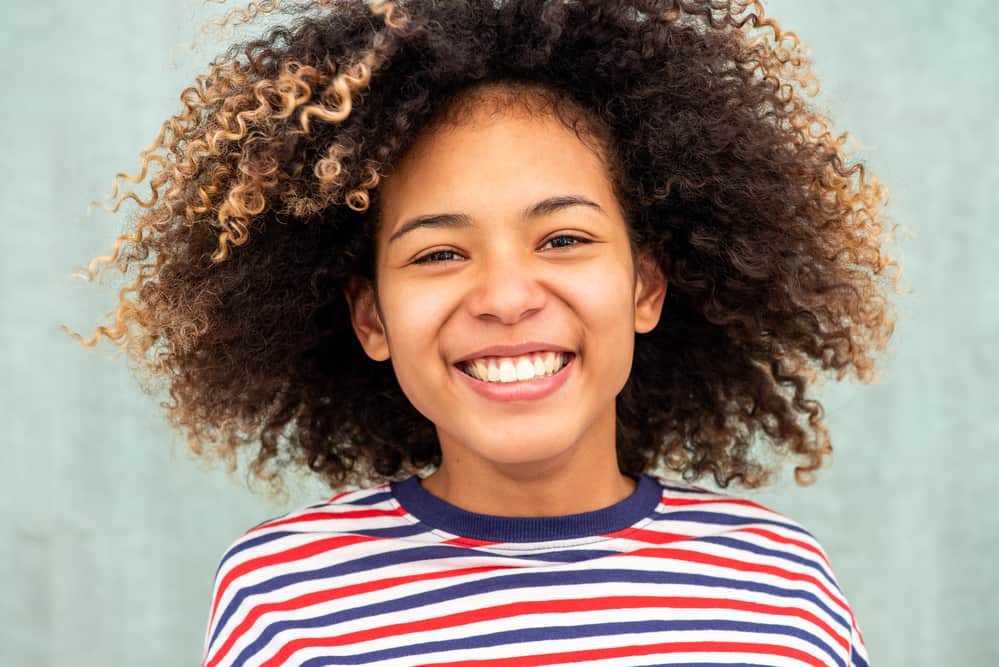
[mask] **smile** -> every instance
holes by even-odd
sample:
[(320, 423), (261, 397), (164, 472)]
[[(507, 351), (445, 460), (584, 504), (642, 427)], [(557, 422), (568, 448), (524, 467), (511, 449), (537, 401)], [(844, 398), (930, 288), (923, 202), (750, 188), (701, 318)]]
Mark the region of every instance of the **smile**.
[(567, 353), (568, 360), (551, 375), (545, 375), (519, 381), (507, 382), (491, 382), (474, 377), (455, 365), (455, 369), (466, 385), (479, 395), (493, 401), (503, 402), (540, 400), (558, 391), (567, 381), (575, 366), (576, 354)]
[(537, 352), (516, 357), (485, 357), (457, 364), (460, 370), (477, 379), (490, 382), (510, 383), (520, 381), (530, 381), (543, 377), (553, 375), (563, 368), (572, 356), (571, 352), (551, 352)]

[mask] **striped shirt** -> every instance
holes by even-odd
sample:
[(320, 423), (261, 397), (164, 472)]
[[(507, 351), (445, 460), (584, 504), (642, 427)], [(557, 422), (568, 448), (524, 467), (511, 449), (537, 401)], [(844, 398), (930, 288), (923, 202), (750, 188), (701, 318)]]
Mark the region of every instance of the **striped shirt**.
[(329, 665), (523, 667), (567, 664), (606, 667), (650, 667), (654, 665), (868, 667), (868, 658), (859, 627), (822, 547), (808, 531), (792, 520), (760, 504), (668, 478), (643, 473), (630, 475), (639, 482), (630, 497), (606, 508), (578, 514), (549, 517), (503, 517), (467, 512), (427, 492), (417, 476), (341, 493), (322, 503), (297, 509), (250, 529), (227, 548), (216, 571), (202, 657), (202, 667), (296, 665), (314, 667)]

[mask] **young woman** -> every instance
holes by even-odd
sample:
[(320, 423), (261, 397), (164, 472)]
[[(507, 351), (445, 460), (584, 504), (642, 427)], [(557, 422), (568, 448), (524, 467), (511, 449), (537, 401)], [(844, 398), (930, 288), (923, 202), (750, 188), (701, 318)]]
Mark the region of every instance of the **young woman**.
[[(169, 377), (171, 424), (187, 430), (193, 451), (234, 461), (240, 447), (257, 446), (252, 472), (280, 489), (282, 472), (298, 464), (327, 480), (337, 496), (259, 524), (234, 541), (216, 571), (202, 665), (868, 665), (859, 624), (820, 544), (803, 526), (769, 508), (692, 483), (709, 472), (719, 484), (765, 485), (785, 458), (797, 458), (796, 481), (806, 486), (832, 449), (809, 384), (823, 371), (872, 379), (874, 353), (885, 348), (894, 321), (884, 292), (894, 262), (882, 255), (884, 187), (860, 165), (846, 166), (839, 138), (799, 95), (812, 78), (793, 33), (783, 33), (756, 2), (500, 0), (364, 2), (345, 0), (288, 5), (288, 22), (232, 49), (181, 95), (185, 109), (166, 123), (142, 166), (159, 165), (147, 203), (117, 190), (147, 209), (103, 263), (142, 267), (103, 335), (126, 344), (151, 377)], [(254, 3), (241, 20), (277, 10), (276, 3)]]

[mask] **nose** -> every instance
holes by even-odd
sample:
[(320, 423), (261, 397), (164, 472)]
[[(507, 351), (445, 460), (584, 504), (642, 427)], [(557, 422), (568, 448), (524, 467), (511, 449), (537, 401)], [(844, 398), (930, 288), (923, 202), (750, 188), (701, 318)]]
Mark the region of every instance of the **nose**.
[(471, 284), (466, 294), (466, 306), (474, 317), (496, 320), (505, 324), (513, 324), (544, 307), (547, 297), (547, 292), (539, 281), (540, 277), (538, 262), (531, 252), (517, 248), (502, 249), (494, 245), (492, 249), (479, 254), (477, 267), (470, 277)]

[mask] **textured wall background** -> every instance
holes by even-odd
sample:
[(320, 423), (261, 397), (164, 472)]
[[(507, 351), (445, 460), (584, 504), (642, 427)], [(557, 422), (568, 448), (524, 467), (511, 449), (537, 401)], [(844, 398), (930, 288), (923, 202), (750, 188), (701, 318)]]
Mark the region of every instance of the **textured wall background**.
[[(193, 0), (84, 3), (52, 0), (9, 4), (0, 25), (4, 102), (0, 107), (0, 379), (0, 438), (7, 476), (0, 502), (1, 663), (15, 667), (197, 664), (215, 568), (224, 549), (239, 533), (265, 519), (331, 494), (306, 480), (282, 506), (249, 492), (242, 479), (194, 462), (161, 419), (157, 398), (144, 396), (111, 345), (85, 350), (57, 329), (62, 322), (87, 335), (113, 304), (115, 284), (91, 285), (68, 277), (95, 255), (107, 254), (125, 219), (99, 210), (87, 219), (87, 203), (109, 192), (114, 172), (136, 172), (139, 150), (153, 141), (161, 121), (179, 108), (178, 94), (217, 52), (211, 44), (193, 53), (187, 47), (204, 19), (220, 10)], [(994, 508), (998, 451), (999, 295), (994, 267), (999, 243), (991, 229), (999, 184), (999, 21), (986, 1), (831, 3), (769, 0), (767, 12), (808, 44), (823, 89), (815, 104), (832, 111), (836, 132), (848, 130), (861, 142), (859, 155), (892, 189), (889, 215), (915, 235), (895, 249), (913, 293), (899, 300), (900, 321), (878, 385), (832, 387), (823, 394), (837, 456), (812, 488), (796, 488), (789, 468), (779, 485), (748, 495), (800, 521), (822, 541), (857, 615), (875, 666), (999, 665), (999, 570), (999, 515)]]

